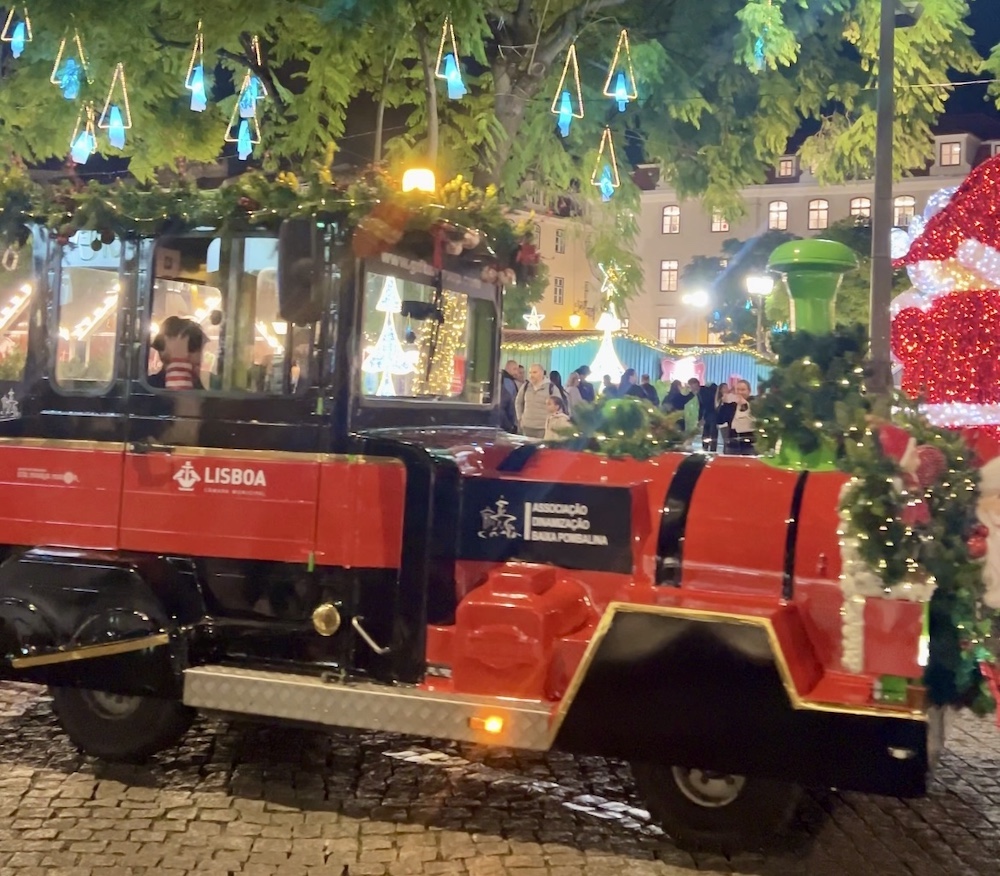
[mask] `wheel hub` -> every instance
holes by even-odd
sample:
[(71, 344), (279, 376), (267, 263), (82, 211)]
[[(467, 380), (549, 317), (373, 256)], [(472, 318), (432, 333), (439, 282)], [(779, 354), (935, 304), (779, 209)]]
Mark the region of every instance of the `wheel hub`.
[(100, 713), (105, 717), (114, 719), (127, 717), (134, 713), (141, 703), (141, 697), (116, 694), (103, 691), (89, 690), (83, 692), (94, 710)]
[(674, 780), (684, 796), (697, 805), (708, 808), (721, 808), (734, 802), (741, 794), (746, 781), (745, 777), (741, 776), (675, 766), (671, 768)]

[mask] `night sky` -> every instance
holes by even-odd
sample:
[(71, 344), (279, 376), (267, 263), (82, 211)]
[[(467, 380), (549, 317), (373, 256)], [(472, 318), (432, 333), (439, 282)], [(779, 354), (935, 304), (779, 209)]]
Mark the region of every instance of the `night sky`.
[[(1000, 0), (971, 0), (972, 11), (968, 20), (975, 33), (973, 40), (974, 45), (981, 55), (987, 57), (992, 47), (1000, 43)], [(1000, 117), (1000, 113), (992, 102), (986, 102), (986, 85), (975, 85), (955, 89), (946, 106), (948, 114), (987, 113)], [(971, 77), (954, 77), (956, 81), (983, 78), (976, 76)]]

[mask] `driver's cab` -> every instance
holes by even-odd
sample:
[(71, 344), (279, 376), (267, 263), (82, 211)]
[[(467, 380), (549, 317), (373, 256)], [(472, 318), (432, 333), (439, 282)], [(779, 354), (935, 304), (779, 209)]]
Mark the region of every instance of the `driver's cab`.
[[(471, 253), (456, 258), (436, 251), (430, 234), (409, 235), (394, 249), (362, 260), (352, 251), (350, 230), (334, 222), (290, 220), (277, 231), (194, 231), (105, 243), (97, 233), (82, 230), (66, 241), (38, 228), (34, 234), (34, 293), (15, 326), (22, 335), (0, 350), (27, 351), (22, 380), (12, 381), (15, 414), (0, 418), (0, 529), (9, 545), (44, 545), (189, 558), (205, 585), (212, 615), (302, 624), (315, 604), (314, 588), (329, 588), (345, 606), (355, 605), (371, 640), (394, 642), (389, 657), (356, 658), (353, 633), (335, 636), (318, 651), (337, 666), (347, 662), (388, 678), (416, 678), (422, 669), (424, 624), (447, 619), (454, 606), (446, 563), (436, 562), (439, 580), (429, 587), (435, 547), (448, 540), (442, 513), (455, 514), (455, 472), (436, 445), (452, 427), (475, 439), (492, 440), (499, 358), (500, 288), (479, 278), (483, 267)], [(301, 660), (301, 635), (267, 650)]]

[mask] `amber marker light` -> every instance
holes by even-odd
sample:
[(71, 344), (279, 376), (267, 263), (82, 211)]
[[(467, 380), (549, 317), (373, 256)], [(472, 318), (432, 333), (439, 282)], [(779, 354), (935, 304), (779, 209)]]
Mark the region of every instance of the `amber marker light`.
[(490, 715), (483, 717), (476, 717), (470, 718), (469, 723), (473, 729), (480, 730), (490, 735), (498, 735), (503, 731), (505, 723), (504, 718), (498, 715)]

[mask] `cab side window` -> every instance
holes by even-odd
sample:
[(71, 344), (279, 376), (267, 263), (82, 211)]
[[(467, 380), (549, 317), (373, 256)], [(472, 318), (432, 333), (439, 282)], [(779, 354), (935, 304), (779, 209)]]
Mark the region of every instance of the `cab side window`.
[(100, 393), (114, 380), (121, 291), (119, 272), (122, 245), (117, 240), (108, 245), (102, 244), (96, 231), (79, 231), (62, 248), (59, 294), (56, 311), (58, 321), (54, 375), (55, 385), (64, 390)]
[(276, 237), (220, 237), (206, 234), (161, 239), (155, 249), (155, 267), (148, 327), (149, 333), (146, 383), (153, 389), (272, 395), (293, 393), (305, 389), (315, 346), (315, 326), (296, 326), (280, 318), (277, 289), (278, 242)]

